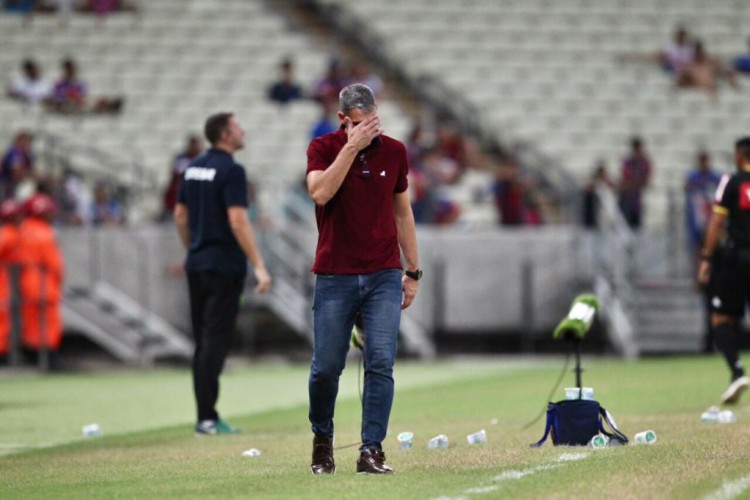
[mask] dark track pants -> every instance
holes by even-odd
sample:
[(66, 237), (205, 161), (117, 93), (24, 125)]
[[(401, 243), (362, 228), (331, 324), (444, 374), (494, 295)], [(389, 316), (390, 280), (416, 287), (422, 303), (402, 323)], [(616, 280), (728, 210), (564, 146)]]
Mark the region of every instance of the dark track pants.
[(219, 378), (232, 341), (232, 335), (235, 328), (240, 296), (243, 289), (244, 277), (210, 272), (200, 272), (188, 271), (188, 278), (192, 326), (195, 344), (195, 350), (192, 367), (194, 392), (197, 405), (197, 417), (199, 422), (203, 420), (217, 420), (219, 416), (215, 408), (219, 393)]

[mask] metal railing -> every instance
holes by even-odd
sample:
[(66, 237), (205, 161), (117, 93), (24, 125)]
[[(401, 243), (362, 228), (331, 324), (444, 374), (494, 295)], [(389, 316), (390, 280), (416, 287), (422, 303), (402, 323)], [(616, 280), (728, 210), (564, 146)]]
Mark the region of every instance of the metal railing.
[(596, 198), (599, 204), (598, 217), (598, 230), (594, 235), (593, 247), (594, 281), (595, 292), (601, 303), (601, 312), (608, 329), (609, 337), (620, 354), (629, 359), (638, 356), (638, 348), (635, 336), (635, 326), (633, 309), (634, 299), (634, 289), (632, 280), (634, 273), (634, 253), (635, 236), (625, 221), (619, 208), (613, 190), (600, 185), (596, 190)]

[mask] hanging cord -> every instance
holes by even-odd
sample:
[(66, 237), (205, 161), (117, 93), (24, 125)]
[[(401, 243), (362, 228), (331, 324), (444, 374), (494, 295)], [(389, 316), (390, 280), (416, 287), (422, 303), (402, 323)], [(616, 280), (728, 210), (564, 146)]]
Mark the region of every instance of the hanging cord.
[[(364, 355), (363, 349), (361, 349), (359, 358), (357, 378), (358, 386), (358, 392), (361, 405), (363, 404), (362, 385), (362, 371)], [(335, 447), (334, 450), (339, 450), (361, 445), (360, 441), (346, 445)]]
[[(546, 401), (551, 401), (554, 394), (558, 389), (566, 373), (570, 360), (571, 350), (569, 349), (566, 355), (564, 365), (560, 374), (557, 380)], [(543, 416), (547, 409), (547, 404), (545, 403), (540, 412), (534, 419), (523, 426), (521, 430), (526, 430), (538, 422), (541, 417)]]

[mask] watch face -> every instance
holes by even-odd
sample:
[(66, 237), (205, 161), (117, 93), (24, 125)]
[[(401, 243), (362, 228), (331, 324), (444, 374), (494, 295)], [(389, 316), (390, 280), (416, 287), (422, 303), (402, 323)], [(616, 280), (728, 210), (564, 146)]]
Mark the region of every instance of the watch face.
[(420, 280), (423, 274), (422, 270), (420, 269), (416, 271), (406, 271), (405, 274), (409, 277), (415, 280)]

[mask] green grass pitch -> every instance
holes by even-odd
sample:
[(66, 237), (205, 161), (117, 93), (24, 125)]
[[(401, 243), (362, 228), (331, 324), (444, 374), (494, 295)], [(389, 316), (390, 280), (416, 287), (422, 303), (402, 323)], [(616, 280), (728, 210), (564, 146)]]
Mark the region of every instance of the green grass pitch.
[[(616, 417), (618, 425), (630, 437), (646, 428), (656, 430), (658, 443), (597, 450), (581, 447), (528, 448), (543, 433), (542, 419), (526, 431), (521, 427), (539, 413), (562, 366), (562, 358), (538, 360), (508, 358), (396, 364), (396, 397), (384, 450), (397, 473), (388, 477), (360, 476), (355, 474), (356, 446), (336, 451), (337, 474), (317, 478), (309, 473), (311, 435), (307, 418), (307, 366), (264, 365), (230, 365), (222, 381), (221, 411), (230, 422), (242, 428), (241, 435), (197, 438), (192, 435), (193, 407), (188, 370), (135, 370), (50, 376), (0, 373), (0, 498), (339, 498), (705, 498), (747, 498), (750, 494), (750, 394), (734, 410), (737, 420), (734, 424), (702, 423), (699, 414), (717, 401), (729, 378), (719, 357), (662, 358), (631, 362), (584, 358), (584, 385), (594, 387), (596, 399)], [(336, 416), (336, 446), (358, 442), (360, 413), (354, 358), (343, 376)], [(451, 446), (445, 450), (428, 450), (427, 439), (441, 433), (448, 435)], [(413, 450), (400, 450), (395, 435), (405, 430), (415, 433)], [(469, 446), (464, 436), (480, 429), (487, 430), (488, 443)], [(80, 427), (96, 422), (102, 427), (103, 437), (85, 439)], [(554, 399), (563, 399), (563, 387), (573, 384), (573, 373), (567, 374)], [(243, 450), (260, 448), (261, 457), (242, 457)]]

